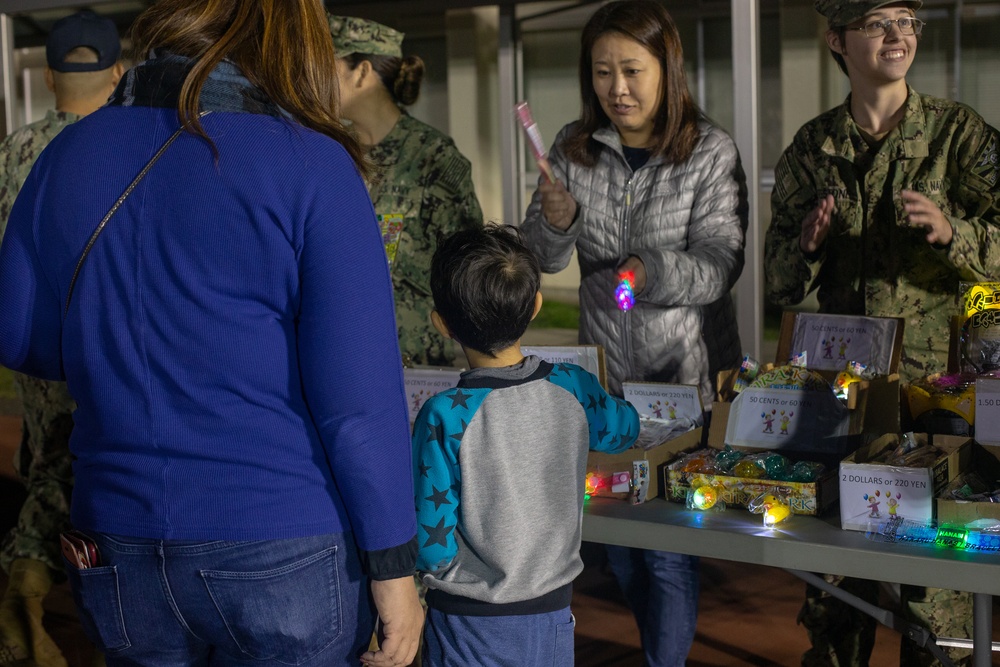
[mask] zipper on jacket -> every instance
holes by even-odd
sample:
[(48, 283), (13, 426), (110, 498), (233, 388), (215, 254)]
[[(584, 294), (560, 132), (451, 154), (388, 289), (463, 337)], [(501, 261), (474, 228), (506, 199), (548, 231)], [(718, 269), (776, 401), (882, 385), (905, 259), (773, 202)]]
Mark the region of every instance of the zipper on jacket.
[[(625, 186), (625, 205), (623, 211), (621, 244), (627, 258), (630, 249), (628, 241), (631, 218), (632, 193), (635, 176), (634, 170), (629, 176)], [(623, 334), (623, 350), (628, 372), (627, 377), (640, 377), (636, 374), (631, 341), (630, 311), (621, 311)]]

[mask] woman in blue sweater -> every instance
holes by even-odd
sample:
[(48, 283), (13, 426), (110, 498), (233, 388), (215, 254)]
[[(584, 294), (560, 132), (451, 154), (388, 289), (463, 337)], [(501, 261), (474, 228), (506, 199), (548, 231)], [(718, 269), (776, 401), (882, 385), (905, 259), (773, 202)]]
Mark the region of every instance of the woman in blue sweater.
[[(338, 120), (334, 56), (322, 4), (316, 0), (160, 0), (134, 23), (132, 39), (140, 63), (129, 71), (106, 106), (58, 136), (37, 162), (14, 207), (0, 254), (0, 364), (40, 377), (67, 380), (78, 405), (71, 444), (76, 482), (72, 511), (81, 558), (69, 543), (67, 567), (86, 631), (114, 665), (274, 665), (407, 664), (415, 653), (423, 618), (412, 582), (416, 548), (409, 438), (389, 273), (374, 213), (358, 168), (360, 151)], [(378, 613), (385, 636), (379, 652), (364, 652)], [(124, 191), (129, 194), (97, 234), (95, 230)]]

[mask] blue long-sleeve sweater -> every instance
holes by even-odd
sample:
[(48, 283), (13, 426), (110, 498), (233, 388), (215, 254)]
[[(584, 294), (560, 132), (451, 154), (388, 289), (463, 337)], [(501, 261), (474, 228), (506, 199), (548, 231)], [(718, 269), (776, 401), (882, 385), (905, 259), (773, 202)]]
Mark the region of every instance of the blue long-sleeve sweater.
[(353, 530), (362, 551), (375, 552), (412, 546), (415, 524), (407, 415), (387, 263), (370, 200), (353, 162), (339, 143), (279, 116), (217, 110), (202, 120), (219, 153), (217, 162), (205, 140), (185, 133), (168, 150), (108, 224), (82, 268), (67, 316), (62, 310), (73, 270), (88, 237), (119, 195), (177, 127), (176, 107), (121, 106), (101, 109), (60, 134), (39, 158), (15, 205), (0, 252), (0, 364), (49, 379), (65, 378), (78, 404), (70, 448), (76, 457), (72, 522), (79, 528), (148, 538), (246, 540), (284, 538)]

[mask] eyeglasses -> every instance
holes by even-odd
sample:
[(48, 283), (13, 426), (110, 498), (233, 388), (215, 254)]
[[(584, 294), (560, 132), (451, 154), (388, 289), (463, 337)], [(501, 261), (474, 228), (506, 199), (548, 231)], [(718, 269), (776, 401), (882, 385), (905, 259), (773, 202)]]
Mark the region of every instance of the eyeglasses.
[(925, 22), (919, 19), (911, 17), (904, 17), (897, 19), (881, 19), (867, 23), (860, 27), (851, 29), (861, 31), (869, 38), (875, 38), (880, 37), (888, 33), (892, 24), (895, 24), (901, 35), (920, 35)]

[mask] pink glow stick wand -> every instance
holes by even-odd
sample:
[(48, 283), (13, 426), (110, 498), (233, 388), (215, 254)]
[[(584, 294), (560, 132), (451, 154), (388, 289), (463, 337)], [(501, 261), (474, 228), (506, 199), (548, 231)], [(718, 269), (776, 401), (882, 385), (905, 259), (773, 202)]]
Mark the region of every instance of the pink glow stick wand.
[(532, 116), (528, 103), (523, 101), (515, 104), (515, 112), (523, 129), (536, 162), (546, 178), (551, 183), (555, 183), (556, 179), (549, 164), (545, 147), (538, 127)]

